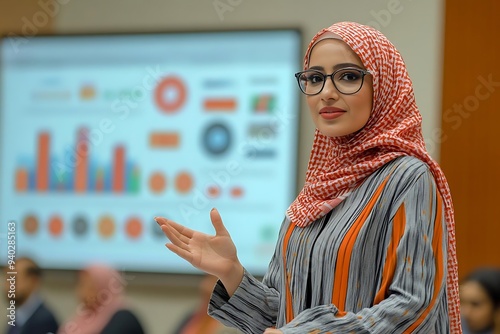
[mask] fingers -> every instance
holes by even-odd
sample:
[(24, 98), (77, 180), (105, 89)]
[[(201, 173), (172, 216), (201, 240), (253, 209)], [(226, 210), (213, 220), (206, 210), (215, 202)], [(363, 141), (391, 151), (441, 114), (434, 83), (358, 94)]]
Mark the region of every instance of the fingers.
[(192, 264), (193, 259), (193, 255), (189, 251), (178, 246), (172, 243), (167, 243), (166, 246), (168, 249), (180, 257)]
[(187, 238), (191, 238), (193, 235), (195, 231), (194, 231), (190, 229), (171, 220), (161, 217), (155, 217), (156, 222), (160, 225), (160, 227), (163, 225), (168, 225), (172, 227), (179, 233), (187, 237)]
[(213, 208), (210, 212), (210, 216), (211, 220), (216, 232), (216, 235), (229, 235), (228, 231), (227, 230), (223, 224), (222, 219), (217, 209)]
[[(189, 238), (179, 232), (172, 224), (173, 222), (161, 217), (156, 217), (155, 219), (164, 233), (168, 238), (172, 242), (165, 245), (169, 250), (191, 263), (193, 259), (193, 256), (189, 248)], [(180, 226), (179, 224), (175, 224), (179, 226)]]
[[(188, 244), (189, 244), (190, 238), (178, 231), (180, 230), (185, 232), (188, 232), (188, 234), (192, 235), (192, 233), (189, 233), (190, 230), (185, 228), (181, 229), (182, 226), (164, 218), (159, 217), (155, 217), (155, 219), (165, 235), (169, 238), (168, 239), (177, 245), (185, 249)], [(177, 226), (172, 225), (176, 224)]]

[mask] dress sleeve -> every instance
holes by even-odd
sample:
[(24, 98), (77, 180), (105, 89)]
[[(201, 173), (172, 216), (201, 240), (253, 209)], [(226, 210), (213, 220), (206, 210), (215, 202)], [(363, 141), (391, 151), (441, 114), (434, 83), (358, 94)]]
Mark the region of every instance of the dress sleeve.
[(208, 311), (209, 315), (215, 318), (227, 326), (237, 328), (245, 333), (262, 334), (266, 328), (275, 326), (279, 307), (279, 294), (274, 284), (270, 278), (277, 277), (270, 274), (276, 264), (273, 256), (267, 273), (262, 282), (250, 274), (245, 269), (242, 281), (234, 294), (230, 298), (222, 283), (218, 281), (213, 292)]
[(446, 260), (447, 238), (443, 203), (430, 172), (419, 177), (406, 194), (401, 204), (397, 209), (392, 222), (392, 243), (388, 246), (381, 288), (372, 307), (363, 309), (356, 313), (339, 311), (335, 305), (322, 305), (305, 310), (296, 316), (294, 320), (279, 329), (285, 334), (324, 333), (432, 333), (437, 326), (447, 327), (447, 319), (443, 317), (446, 297)]

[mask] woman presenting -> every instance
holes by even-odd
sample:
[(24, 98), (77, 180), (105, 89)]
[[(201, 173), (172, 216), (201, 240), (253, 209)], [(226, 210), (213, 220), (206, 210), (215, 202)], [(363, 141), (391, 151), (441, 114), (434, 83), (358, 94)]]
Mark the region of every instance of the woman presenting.
[(351, 22), (340, 22), (318, 32), (310, 43), (304, 58), (304, 69), (296, 74), (299, 88), (305, 95), (316, 130), (304, 187), (287, 211), (281, 227), (274, 255), (262, 282), (250, 275), (238, 260), (236, 248), (216, 208), (209, 213), (216, 235), (206, 235), (159, 216), (156, 220), (170, 241), (166, 247), (196, 267), (219, 278), (209, 306), (209, 314), (229, 326), (236, 327), (246, 333), (284, 334), (325, 333), (461, 333), (459, 311), (453, 209), (449, 189), (442, 171), (426, 150), (421, 128), (421, 116), (415, 102), (412, 84), (401, 56), (392, 43), (376, 29)]

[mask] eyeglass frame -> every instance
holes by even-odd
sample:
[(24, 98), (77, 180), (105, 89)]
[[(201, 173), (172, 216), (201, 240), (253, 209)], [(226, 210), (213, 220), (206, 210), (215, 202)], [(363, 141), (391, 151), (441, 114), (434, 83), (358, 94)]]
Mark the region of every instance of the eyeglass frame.
[[(336, 70), (330, 74), (325, 74), (318, 70), (314, 69), (310, 69), (298, 72), (294, 74), (296, 78), (300, 91), (307, 96), (314, 96), (320, 94), (323, 90), (327, 79), (329, 76), (336, 90), (340, 93), (344, 95), (351, 95), (355, 94), (359, 92), (363, 86), (364, 82), (364, 77), (367, 75), (371, 75), (372, 73), (370, 70), (353, 67), (343, 67), (345, 68), (340, 68)], [(352, 93), (344, 93), (340, 90), (337, 87), (334, 80), (334, 75), (343, 70), (353, 70), (358, 71), (361, 75), (361, 83), (359, 89)], [(300, 77), (303, 73), (308, 72), (314, 72), (320, 73), (323, 77), (323, 83), (321, 89), (317, 93), (311, 94), (306, 93), (302, 88), (300, 82)]]

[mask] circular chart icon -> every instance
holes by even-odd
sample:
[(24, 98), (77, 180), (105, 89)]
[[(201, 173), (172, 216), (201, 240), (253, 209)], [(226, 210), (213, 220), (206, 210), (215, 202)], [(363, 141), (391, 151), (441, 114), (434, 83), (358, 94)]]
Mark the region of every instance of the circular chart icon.
[(149, 187), (152, 192), (156, 194), (162, 193), (165, 189), (167, 185), (167, 181), (166, 178), (162, 172), (155, 172), (150, 175), (149, 182)]
[(228, 127), (223, 124), (219, 123), (215, 123), (206, 128), (203, 134), (203, 146), (206, 151), (213, 155), (220, 155), (224, 153), (228, 150), (231, 145), (231, 133)]
[(105, 215), (100, 218), (98, 223), (98, 227), (99, 235), (103, 238), (107, 239), (113, 236), (115, 231), (115, 223), (113, 217), (109, 215)]
[(63, 231), (63, 220), (60, 216), (56, 215), (55, 215), (50, 218), (49, 219), (48, 227), (49, 229), (49, 233), (53, 236), (57, 237), (61, 235)]
[(73, 231), (76, 236), (81, 236), (85, 235), (88, 231), (89, 227), (89, 223), (86, 217), (80, 215), (76, 217), (73, 221), (72, 226)]
[(175, 187), (177, 191), (178, 192), (184, 194), (190, 192), (193, 187), (194, 183), (194, 179), (193, 177), (190, 173), (186, 171), (183, 171), (176, 175), (175, 182)]
[(187, 94), (187, 90), (182, 80), (176, 77), (170, 76), (163, 79), (158, 85), (155, 90), (155, 101), (158, 107), (162, 110), (168, 113), (173, 113), (177, 111), (182, 107), (186, 100)]
[(209, 185), (206, 190), (207, 195), (212, 198), (216, 198), (220, 196), (221, 194), (221, 189), (219, 186), (215, 185)]
[(29, 215), (24, 218), (23, 223), (23, 229), (26, 234), (32, 235), (37, 233), (38, 231), (39, 225), (38, 218), (34, 215)]
[(135, 239), (139, 238), (142, 234), (143, 227), (140, 219), (136, 217), (130, 217), (126, 222), (125, 227), (125, 231), (127, 236), (133, 239)]

